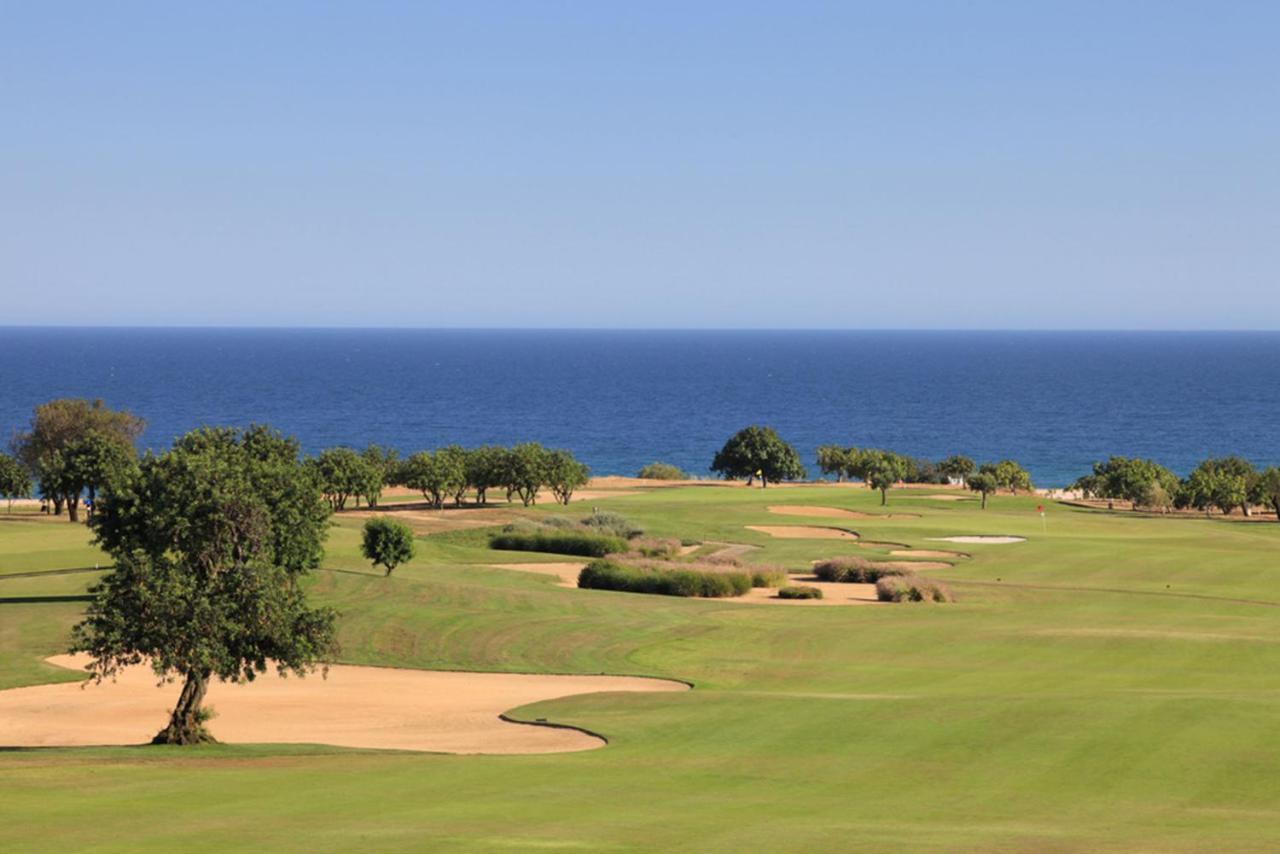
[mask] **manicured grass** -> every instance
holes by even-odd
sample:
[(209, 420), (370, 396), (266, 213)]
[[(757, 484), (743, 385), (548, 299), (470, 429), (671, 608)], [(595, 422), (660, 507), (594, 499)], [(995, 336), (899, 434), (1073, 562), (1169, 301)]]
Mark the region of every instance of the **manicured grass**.
[[(849, 520), (865, 539), (972, 553), (951, 568), (920, 573), (947, 581), (959, 600), (944, 606), (781, 607), (560, 588), (552, 578), (478, 566), (499, 562), (481, 529), (421, 539), (419, 557), (386, 579), (358, 555), (358, 522), (337, 521), (325, 566), (310, 582), (315, 596), (342, 609), (342, 660), (409, 667), (644, 674), (689, 679), (696, 689), (683, 694), (594, 695), (542, 703), (515, 711), (606, 733), (611, 746), (586, 753), (522, 757), (462, 757), (242, 745), (189, 749), (132, 748), (0, 752), (0, 849), (94, 846), (111, 849), (174, 847), (348, 848), (792, 850), (1141, 850), (1266, 849), (1280, 833), (1280, 747), (1273, 735), (1280, 712), (1280, 524), (1144, 518), (1050, 505), (1042, 523), (1035, 498), (996, 497), (986, 512), (971, 503), (934, 502), (905, 491), (891, 493), (890, 509), (921, 514), (919, 519)], [(864, 548), (846, 540), (778, 540), (743, 526), (831, 522), (770, 514), (766, 505), (789, 503), (878, 511), (878, 494), (847, 488), (736, 489), (692, 486), (591, 502), (623, 514), (656, 536), (759, 545), (743, 559), (807, 570), (812, 560), (844, 554), (881, 558), (890, 547)], [(54, 601), (0, 604), (0, 688), (56, 679), (39, 659), (61, 649), (79, 604)], [(31, 522), (0, 525), (0, 569), (12, 553), (51, 569), (49, 554), (84, 555), (85, 529)], [(0, 578), (0, 597), (58, 597), (84, 590), (92, 574)], [(1025, 535), (1023, 544), (953, 546), (930, 537), (980, 533)]]

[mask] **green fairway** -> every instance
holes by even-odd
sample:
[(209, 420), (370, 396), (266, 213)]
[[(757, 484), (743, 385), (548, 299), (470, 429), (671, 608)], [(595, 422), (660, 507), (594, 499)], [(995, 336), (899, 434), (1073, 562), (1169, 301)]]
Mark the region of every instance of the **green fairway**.
[[(994, 497), (989, 505), (929, 500), (927, 491), (895, 490), (886, 509), (868, 489), (818, 486), (758, 490), (697, 485), (529, 509), (580, 518), (594, 505), (623, 514), (656, 536), (758, 546), (745, 559), (805, 570), (816, 559), (851, 553), (879, 559), (900, 546), (967, 553), (928, 573), (949, 583), (959, 600), (948, 605), (771, 606), (567, 589), (548, 576), (489, 568), (483, 564), (566, 560), (555, 556), (491, 552), (484, 529), (419, 537), (417, 558), (385, 578), (358, 555), (360, 519), (336, 517), (323, 569), (310, 580), (316, 600), (339, 608), (343, 662), (426, 668), (664, 676), (695, 683), (690, 693), (592, 695), (540, 703), (514, 713), (584, 727), (610, 738), (605, 749), (561, 755), (468, 757), (281, 745), (0, 750), (0, 849), (222, 847), (325, 850), (425, 848), (493, 849), (866, 850), (1263, 850), (1280, 835), (1280, 746), (1272, 736), (1280, 711), (1280, 523), (1109, 513), (1050, 503), (1042, 520), (1035, 497)], [(0, 689), (68, 678), (40, 660), (64, 649), (93, 573), (100, 558), (84, 527), (42, 519), (0, 521)], [(850, 539), (778, 539), (747, 526), (840, 526), (882, 545), (867, 548)], [(780, 503), (919, 515), (897, 519), (808, 517), (770, 513)], [(940, 543), (935, 538), (972, 534), (1017, 535), (1028, 541), (1010, 545)]]

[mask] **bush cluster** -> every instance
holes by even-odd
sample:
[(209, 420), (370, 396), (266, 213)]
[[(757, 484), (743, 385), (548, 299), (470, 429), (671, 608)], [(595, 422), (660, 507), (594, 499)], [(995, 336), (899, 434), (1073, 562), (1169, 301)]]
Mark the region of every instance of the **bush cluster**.
[(785, 568), (771, 565), (746, 565), (733, 558), (708, 558), (690, 561), (676, 561), (657, 559), (648, 559), (631, 554), (610, 555), (610, 560), (621, 565), (651, 571), (662, 571), (672, 569), (686, 570), (703, 573), (742, 574), (750, 579), (751, 587), (769, 588), (784, 587), (788, 582), (788, 575)]
[(490, 548), (504, 550), (546, 552), (599, 558), (609, 554), (626, 550), (627, 544), (619, 538), (591, 533), (568, 530), (545, 529), (541, 530), (512, 530), (494, 535), (490, 540)]
[(933, 602), (942, 603), (954, 601), (954, 597), (947, 586), (939, 582), (913, 575), (912, 574), (881, 577), (876, 583), (877, 599), (886, 602)]
[(655, 462), (646, 465), (639, 470), (638, 477), (642, 479), (667, 480), (683, 480), (690, 479), (688, 474), (675, 465), (661, 462)]
[(898, 576), (911, 574), (907, 570), (896, 567), (885, 566), (857, 556), (843, 556), (822, 561), (814, 565), (814, 574), (820, 580), (828, 582), (853, 583), (874, 583), (887, 576)]
[(679, 556), (681, 546), (680, 541), (673, 539), (649, 538), (638, 538), (632, 540), (629, 544), (631, 550), (648, 558), (654, 558), (670, 560)]
[(781, 588), (778, 592), (778, 598), (791, 600), (802, 599), (823, 599), (823, 593), (821, 589), (811, 586), (796, 585)]
[(751, 577), (745, 572), (709, 571), (681, 568), (679, 564), (672, 564), (670, 568), (652, 568), (635, 565), (624, 565), (610, 560), (595, 560), (581, 571), (578, 582), (579, 588), (611, 590), (674, 596), (716, 598), (740, 596), (751, 590)]
[(611, 512), (602, 512), (596, 511), (590, 516), (582, 520), (581, 524), (600, 533), (618, 537), (627, 540), (633, 539), (644, 534), (643, 529), (634, 524), (620, 514)]

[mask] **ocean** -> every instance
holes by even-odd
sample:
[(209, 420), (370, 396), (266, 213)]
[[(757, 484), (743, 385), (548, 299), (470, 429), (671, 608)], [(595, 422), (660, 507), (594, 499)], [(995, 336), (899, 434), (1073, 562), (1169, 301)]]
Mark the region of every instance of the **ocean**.
[(798, 448), (815, 477), (814, 448), (825, 443), (879, 447), (934, 459), (961, 452), (981, 461), (1012, 458), (1024, 463), (1040, 486), (1064, 486), (1111, 453), (1151, 457), (1182, 474), (1208, 455), (1240, 454), (1261, 465), (1280, 463), (1280, 333), (789, 331), (697, 331), (0, 328), (0, 428), (6, 436), (28, 423), (34, 405), (59, 396), (99, 398), (147, 419), (142, 446), (160, 449), (194, 426), (266, 423), (297, 437), (306, 451), (376, 442), (407, 453), (451, 443), (472, 445), (533, 440), (574, 451), (597, 474), (633, 474), (645, 463), (665, 460), (703, 477), (715, 451), (730, 434), (749, 423), (769, 424)]

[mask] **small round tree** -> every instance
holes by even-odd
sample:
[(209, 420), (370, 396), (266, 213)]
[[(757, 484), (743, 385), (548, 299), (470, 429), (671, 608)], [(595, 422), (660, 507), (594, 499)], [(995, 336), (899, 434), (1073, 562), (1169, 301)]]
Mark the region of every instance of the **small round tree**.
[(981, 508), (986, 509), (988, 496), (998, 489), (999, 483), (995, 474), (989, 471), (980, 471), (967, 477), (966, 484), (969, 490), (981, 493)]
[(29, 497), (31, 490), (31, 480), (26, 470), (18, 460), (8, 455), (0, 453), (0, 497), (7, 498), (11, 513), (13, 499)]
[(362, 547), (363, 555), (376, 566), (383, 566), (388, 577), (395, 567), (412, 559), (415, 555), (415, 546), (413, 534), (410, 528), (401, 521), (382, 516), (369, 519), (364, 525)]

